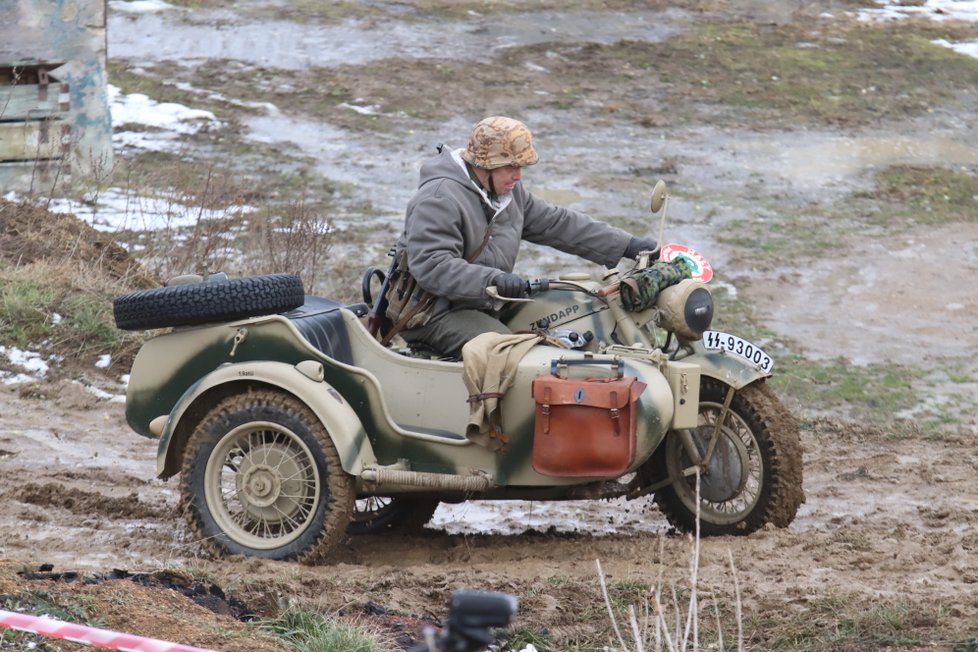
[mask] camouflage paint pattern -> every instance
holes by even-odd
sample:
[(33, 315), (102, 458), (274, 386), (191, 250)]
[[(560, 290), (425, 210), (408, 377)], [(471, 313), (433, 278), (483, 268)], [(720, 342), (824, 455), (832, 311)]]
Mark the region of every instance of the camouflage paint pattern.
[(651, 266), (623, 279), (620, 286), (620, 294), (623, 305), (628, 311), (638, 311), (645, 310), (655, 305), (659, 292), (686, 279), (691, 278), (692, 267), (685, 257), (678, 257), (669, 262), (657, 261)]
[[(277, 387), (302, 399), (324, 424), (339, 450), (344, 469), (356, 477), (367, 467), (408, 464), (409, 470), (439, 474), (488, 474), (500, 488), (492, 495), (505, 497), (505, 487), (570, 489), (595, 478), (555, 478), (537, 474), (531, 466), (535, 409), (530, 387), (534, 377), (550, 372), (552, 360), (589, 356), (605, 360), (623, 359), (626, 376), (633, 376), (648, 385), (637, 407), (637, 449), (633, 470), (643, 463), (657, 447), (682, 411), (684, 423), (689, 422), (689, 407), (681, 411), (677, 377), (693, 380), (707, 375), (739, 388), (766, 375), (730, 355), (705, 349), (699, 341), (673, 359), (655, 348), (640, 326), (652, 318), (654, 308), (637, 313), (625, 311), (618, 300), (599, 297), (597, 282), (553, 281), (550, 289), (506, 311), (506, 318), (515, 329), (545, 319), (550, 328), (575, 328), (595, 334), (586, 351), (539, 345), (523, 358), (503, 403), (502, 426), (510, 441), (507, 451), (496, 454), (463, 438), (468, 417), (467, 394), (462, 377), (462, 363), (406, 357), (378, 344), (355, 313), (341, 309), (338, 331), (348, 338), (349, 359), (335, 359), (312, 346), (287, 317), (276, 315), (174, 331), (146, 342), (134, 362), (127, 399), (127, 419), (136, 432), (151, 437), (150, 423), (165, 416), (158, 456), (158, 472), (162, 478), (179, 472), (184, 445), (198, 422), (226, 395), (259, 387)], [(575, 368), (574, 375), (602, 375), (589, 366)], [(616, 344), (611, 338), (626, 333), (631, 346)], [(385, 495), (401, 490), (383, 484)], [(699, 387), (687, 396), (694, 401)]]
[(517, 120), (501, 116), (492, 116), (482, 120), (474, 128), (467, 147), (462, 154), (462, 158), (474, 166), (489, 170), (507, 166), (526, 167), (538, 163), (538, 155), (534, 147), (531, 132), (525, 124)]
[[(463, 433), (468, 416), (460, 363), (419, 360), (388, 352), (371, 338), (356, 316), (347, 312), (348, 328), (357, 331), (353, 348), (372, 346), (379, 362), (369, 363), (377, 373), (328, 358), (305, 343), (286, 318), (277, 316), (172, 332), (147, 342), (134, 362), (127, 402), (127, 419), (137, 432), (150, 437), (149, 423), (159, 416), (170, 415), (159, 442), (158, 472), (163, 478), (178, 472), (184, 443), (199, 420), (223, 395), (263, 385), (279, 387), (299, 397), (320, 417), (337, 446), (346, 471), (357, 475), (367, 464), (392, 465), (403, 459), (410, 460), (412, 470), (436, 473), (469, 473), (475, 470), (488, 472), (500, 485), (549, 486), (580, 484), (587, 479), (542, 477), (530, 467), (535, 407), (529, 390), (534, 376), (549, 372), (551, 361), (562, 356), (580, 357), (584, 354), (553, 347), (537, 347), (522, 362), (513, 387), (503, 401), (503, 426), (512, 443), (506, 453), (494, 453), (468, 441), (429, 434), (433, 430)], [(637, 377), (649, 386), (638, 405), (636, 466), (645, 460), (665, 434), (672, 417), (672, 396), (666, 379), (655, 367), (628, 360), (625, 374)], [(444, 408), (428, 411), (428, 419), (416, 424), (417, 429), (397, 424), (409, 414), (392, 415), (387, 408), (397, 403), (393, 396), (406, 387), (396, 376), (396, 366), (402, 366), (401, 375), (420, 374), (435, 379), (421, 391), (437, 398)], [(295, 367), (310, 359), (322, 364), (322, 380), (314, 380)], [(235, 349), (233, 336), (243, 328), (248, 334)], [(454, 425), (438, 417), (445, 414), (456, 419)]]

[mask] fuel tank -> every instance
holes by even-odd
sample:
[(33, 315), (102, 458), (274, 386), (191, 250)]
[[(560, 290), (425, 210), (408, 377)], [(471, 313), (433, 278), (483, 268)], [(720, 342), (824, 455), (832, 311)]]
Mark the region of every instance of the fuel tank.
[(532, 297), (533, 301), (515, 303), (504, 308), (500, 319), (515, 331), (528, 330), (536, 328), (546, 329), (550, 331), (565, 330), (573, 330), (583, 335), (589, 332), (588, 341), (607, 343), (611, 341), (611, 334), (614, 328), (614, 319), (604, 301), (580, 288), (599, 288), (598, 284), (590, 281), (580, 281), (573, 284), (562, 285), (556, 282), (547, 290), (533, 293)]

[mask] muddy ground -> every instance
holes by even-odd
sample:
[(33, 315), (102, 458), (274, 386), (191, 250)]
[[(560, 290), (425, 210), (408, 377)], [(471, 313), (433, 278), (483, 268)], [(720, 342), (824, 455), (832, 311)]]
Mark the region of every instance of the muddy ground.
[[(976, 39), (978, 27), (945, 14), (883, 22), (859, 18), (860, 2), (570, 3), (281, 3), (256, 1), (134, 11), (136, 3), (110, 3), (110, 81), (127, 91), (214, 111), (221, 124), (184, 139), (169, 154), (119, 146), (118, 158), (134, 179), (184, 178), (187, 167), (222, 164), (263, 178), (236, 198), (273, 201), (302, 191), (337, 225), (328, 269), (316, 291), (354, 299), (360, 269), (383, 262), (424, 153), (440, 140), (461, 146), (470, 125), (487, 113), (513, 113), (533, 126), (543, 159), (526, 174), (531, 190), (637, 232), (658, 232), (642, 211), (653, 180), (664, 177), (673, 189), (666, 239), (687, 242), (708, 255), (715, 269), (720, 325), (760, 341), (779, 358), (773, 383), (802, 421), (807, 501), (789, 528), (702, 541), (697, 589), (703, 605), (700, 643), (716, 645), (716, 604), (726, 647), (738, 637), (738, 621), (749, 649), (978, 649), (978, 494), (976, 490), (978, 303), (968, 281), (978, 270), (975, 170), (978, 166), (978, 62), (931, 42)], [(599, 649), (613, 637), (594, 564), (601, 561), (615, 608), (648, 605), (649, 588), (661, 582), (688, 604), (692, 543), (674, 533), (650, 503), (517, 504), (499, 510), (495, 524), (476, 519), (463, 508), (442, 509), (420, 537), (352, 537), (321, 567), (211, 557), (191, 539), (179, 514), (175, 483), (154, 480), (155, 443), (133, 435), (124, 422), (119, 360), (106, 374), (53, 372), (47, 381), (0, 387), (0, 532), (0, 596), (7, 608), (38, 594), (67, 612), (112, 628), (222, 650), (285, 649), (241, 621), (242, 613), (273, 614), (289, 601), (383, 624), (405, 644), (431, 616), (443, 616), (450, 592), (466, 587), (513, 592), (521, 598), (515, 642), (562, 650)], [(545, 274), (571, 264), (542, 248), (523, 252), (526, 274)]]
[[(346, 540), (330, 562), (314, 567), (246, 559), (213, 560), (188, 535), (178, 511), (174, 484), (153, 480), (155, 443), (128, 435), (119, 403), (97, 399), (72, 382), (0, 391), (0, 468), (4, 476), (0, 592), (9, 608), (30, 594), (76, 609), (67, 616), (95, 618), (103, 627), (221, 650), (282, 649), (258, 646), (255, 631), (235, 619), (251, 612), (269, 616), (291, 601), (354, 618), (382, 620), (397, 636), (418, 636), (420, 622), (444, 615), (448, 594), (463, 587), (511, 592), (522, 598), (516, 625), (557, 649), (595, 649), (611, 636), (595, 563), (600, 560), (616, 607), (648, 605), (648, 589), (661, 583), (688, 602), (692, 545), (686, 537), (675, 535), (650, 503), (627, 505), (631, 515), (606, 535), (609, 511), (623, 506), (576, 502), (570, 516), (553, 518), (554, 531), (542, 529), (514, 534), (486, 534), (465, 522), (465, 510), (436, 515), (434, 527), (417, 537), (357, 537)], [(739, 586), (745, 640), (751, 649), (879, 649), (886, 646), (943, 649), (976, 636), (978, 564), (975, 560), (978, 502), (973, 487), (978, 460), (971, 435), (897, 440), (874, 426), (815, 421), (804, 434), (807, 502), (790, 528), (765, 530), (746, 538), (713, 538), (701, 542), (698, 591), (705, 610), (700, 641), (716, 643), (713, 602), (724, 612), (724, 642), (736, 640), (735, 603)], [(515, 529), (544, 505), (524, 505), (501, 512), (499, 526)], [(112, 578), (113, 568), (150, 578)], [(231, 596), (246, 605), (235, 609), (226, 602)], [(578, 531), (558, 531), (570, 519)]]

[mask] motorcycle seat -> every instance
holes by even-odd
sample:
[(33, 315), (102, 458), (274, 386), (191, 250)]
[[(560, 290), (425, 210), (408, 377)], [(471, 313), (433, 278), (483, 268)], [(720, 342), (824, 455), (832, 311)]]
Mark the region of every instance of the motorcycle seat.
[(363, 304), (344, 305), (332, 300), (307, 294), (304, 305), (283, 314), (292, 322), (303, 337), (315, 348), (329, 357), (347, 364), (353, 364), (353, 357), (346, 325), (339, 309), (345, 308), (360, 316), (366, 314), (367, 306)]

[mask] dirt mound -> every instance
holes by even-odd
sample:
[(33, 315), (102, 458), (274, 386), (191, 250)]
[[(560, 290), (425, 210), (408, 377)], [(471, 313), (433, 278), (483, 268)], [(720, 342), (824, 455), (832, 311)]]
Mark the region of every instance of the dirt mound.
[[(132, 290), (160, 287), (161, 282), (141, 266), (126, 249), (114, 242), (109, 234), (99, 232), (74, 215), (52, 213), (43, 206), (0, 199), (0, 300), (7, 309), (0, 320), (0, 335), (47, 358), (60, 360), (52, 375), (89, 376), (97, 359), (105, 353), (111, 353), (112, 366), (105, 371), (124, 373), (130, 366), (140, 341), (139, 335), (118, 335), (112, 322), (112, 300)], [(83, 408), (92, 401), (80, 390), (71, 394), (82, 402), (65, 408)], [(26, 391), (44, 391), (40, 386)]]
[(14, 203), (0, 198), (0, 261), (16, 266), (25, 265), (43, 261), (81, 261), (100, 271), (113, 280), (124, 281), (135, 289), (160, 286), (160, 282), (145, 271), (124, 248), (115, 243), (109, 235), (101, 233), (74, 216), (50, 212), (44, 206), (36, 206), (23, 202)]

